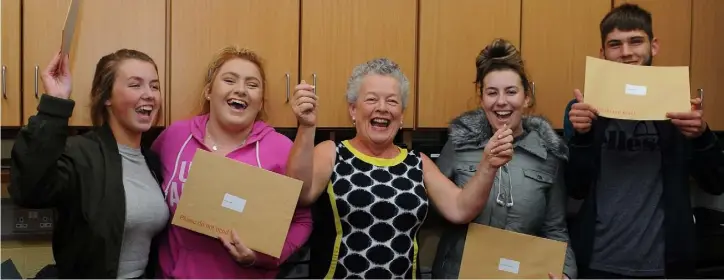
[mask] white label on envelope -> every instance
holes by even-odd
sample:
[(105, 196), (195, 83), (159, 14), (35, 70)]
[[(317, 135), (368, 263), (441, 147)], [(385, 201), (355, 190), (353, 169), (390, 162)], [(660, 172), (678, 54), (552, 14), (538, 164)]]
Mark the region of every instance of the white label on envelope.
[(246, 201), (245, 199), (226, 193), (223, 199), (222, 205), (221, 206), (225, 208), (229, 209), (242, 213), (245, 207)]
[(642, 86), (636, 85), (626, 84), (625, 89), (625, 93), (630, 95), (645, 96), (647, 92), (647, 88), (646, 86)]
[(504, 271), (516, 274), (519, 274), (520, 262), (517, 261), (504, 258), (500, 258), (500, 260), (498, 268), (500, 271)]

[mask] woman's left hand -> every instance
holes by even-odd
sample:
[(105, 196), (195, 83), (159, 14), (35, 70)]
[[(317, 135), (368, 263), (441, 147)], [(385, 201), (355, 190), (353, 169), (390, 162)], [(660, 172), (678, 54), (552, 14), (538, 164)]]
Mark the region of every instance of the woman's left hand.
[(256, 260), (256, 256), (255, 252), (244, 245), (240, 240), (236, 232), (232, 229), (230, 236), (220, 235), (219, 234), (219, 238), (223, 243), (226, 248), (236, 261), (241, 264), (247, 266), (253, 265)]
[(555, 276), (553, 273), (548, 273), (549, 280), (550, 279), (557, 279), (555, 280), (560, 279), (570, 279), (564, 274), (562, 274), (560, 278)]

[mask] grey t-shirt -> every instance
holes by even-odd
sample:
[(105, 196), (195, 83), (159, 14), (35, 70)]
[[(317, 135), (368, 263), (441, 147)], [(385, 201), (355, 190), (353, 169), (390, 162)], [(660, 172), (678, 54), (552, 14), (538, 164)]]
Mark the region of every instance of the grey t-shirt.
[(158, 183), (153, 176), (140, 149), (119, 145), (119, 151), (122, 158), (123, 178), (126, 200), (126, 218), (118, 272), (118, 278), (135, 278), (143, 275), (148, 261), (150, 246), (152, 238), (161, 231), (168, 222), (169, 212)]
[(596, 189), (597, 217), (595, 232), (594, 248), (589, 268), (629, 276), (664, 276), (664, 241), (663, 222), (664, 218), (662, 197), (663, 187), (661, 169), (662, 158), (659, 143), (659, 138), (653, 123), (644, 121), (610, 120), (601, 153), (601, 169)]

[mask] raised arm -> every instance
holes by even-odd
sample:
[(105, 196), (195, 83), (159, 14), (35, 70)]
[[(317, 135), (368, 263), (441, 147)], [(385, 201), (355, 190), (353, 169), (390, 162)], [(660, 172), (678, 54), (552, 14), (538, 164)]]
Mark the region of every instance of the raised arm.
[(569, 112), (569, 118), (574, 129), (574, 134), (569, 141), (568, 145), (569, 149), (569, 162), (566, 170), (565, 179), (569, 195), (574, 198), (579, 199), (583, 199), (587, 197), (596, 171), (595, 159), (596, 149), (593, 144), (595, 130), (592, 128), (601, 122), (597, 118), (597, 110), (591, 106), (583, 102), (583, 94), (577, 89), (573, 91), (577, 102), (571, 105), (571, 109)]
[(299, 200), (299, 206), (304, 207), (308, 206), (314, 203), (324, 190), (329, 182), (334, 164), (335, 148), (334, 142), (330, 141), (325, 141), (314, 147), (314, 133), (315, 127), (299, 127), (297, 133), (294, 143), (287, 162), (287, 176), (303, 181), (303, 185)]
[(12, 148), (11, 157), (11, 168), (9, 192), (14, 202), (23, 207), (34, 208), (45, 208), (57, 206), (64, 198), (69, 197), (68, 192), (74, 181), (74, 164), (65, 153), (67, 148), (66, 144), (69, 132), (68, 122), (75, 105), (74, 101), (68, 99), (71, 89), (70, 84), (71, 78), (68, 66), (68, 57), (58, 53), (42, 74), (43, 86), (49, 92), (41, 96), (37, 115), (30, 117), (27, 125), (21, 129)]
[(513, 151), (512, 143), (513, 139), (511, 130), (505, 127), (496, 132), (485, 147), (482, 160), (479, 164), (476, 172), (461, 189), (438, 169), (434, 162), (425, 155), (421, 155), (423, 167), (423, 178), (429, 194), (435, 206), (448, 221), (462, 225), (468, 223), (485, 207), (487, 201), (499, 167), (505, 164), (512, 159)]
[(314, 141), (316, 129), (316, 106), (317, 96), (313, 93), (314, 87), (302, 81), (300, 85), (296, 85), (291, 107), (298, 119), (299, 125), (295, 139), (290, 153), (288, 158), (286, 175), (303, 181), (303, 185), (299, 200), (299, 206), (303, 207), (308, 206), (315, 202), (327, 185), (330, 179), (334, 163), (335, 151), (335, 144), (331, 141), (324, 141), (314, 148)]

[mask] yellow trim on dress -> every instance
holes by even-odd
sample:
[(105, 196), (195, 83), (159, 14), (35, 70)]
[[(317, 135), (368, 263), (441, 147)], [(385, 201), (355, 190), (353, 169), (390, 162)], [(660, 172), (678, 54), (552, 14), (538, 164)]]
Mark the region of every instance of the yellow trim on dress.
[(412, 279), (416, 279), (417, 267), (418, 247), (417, 238), (416, 236), (413, 240), (413, 248), (414, 254), (413, 252), (412, 275)]
[(330, 267), (326, 276), (325, 275), (325, 279), (330, 279), (334, 276), (338, 260), (341, 242), (342, 236), (342, 229), (340, 217), (338, 211), (336, 204), (336, 199), (335, 194), (333, 190), (333, 185), (330, 180), (327, 187), (327, 191), (330, 201), (330, 205), (333, 213), (336, 232), (335, 242), (330, 263)]
[(400, 151), (398, 155), (393, 158), (381, 158), (369, 156), (361, 152), (355, 148), (350, 144), (348, 140), (344, 140), (342, 143), (349, 151), (353, 153), (353, 155), (363, 161), (376, 166), (394, 166), (404, 161), (408, 153), (407, 149), (405, 149), (398, 147)]

